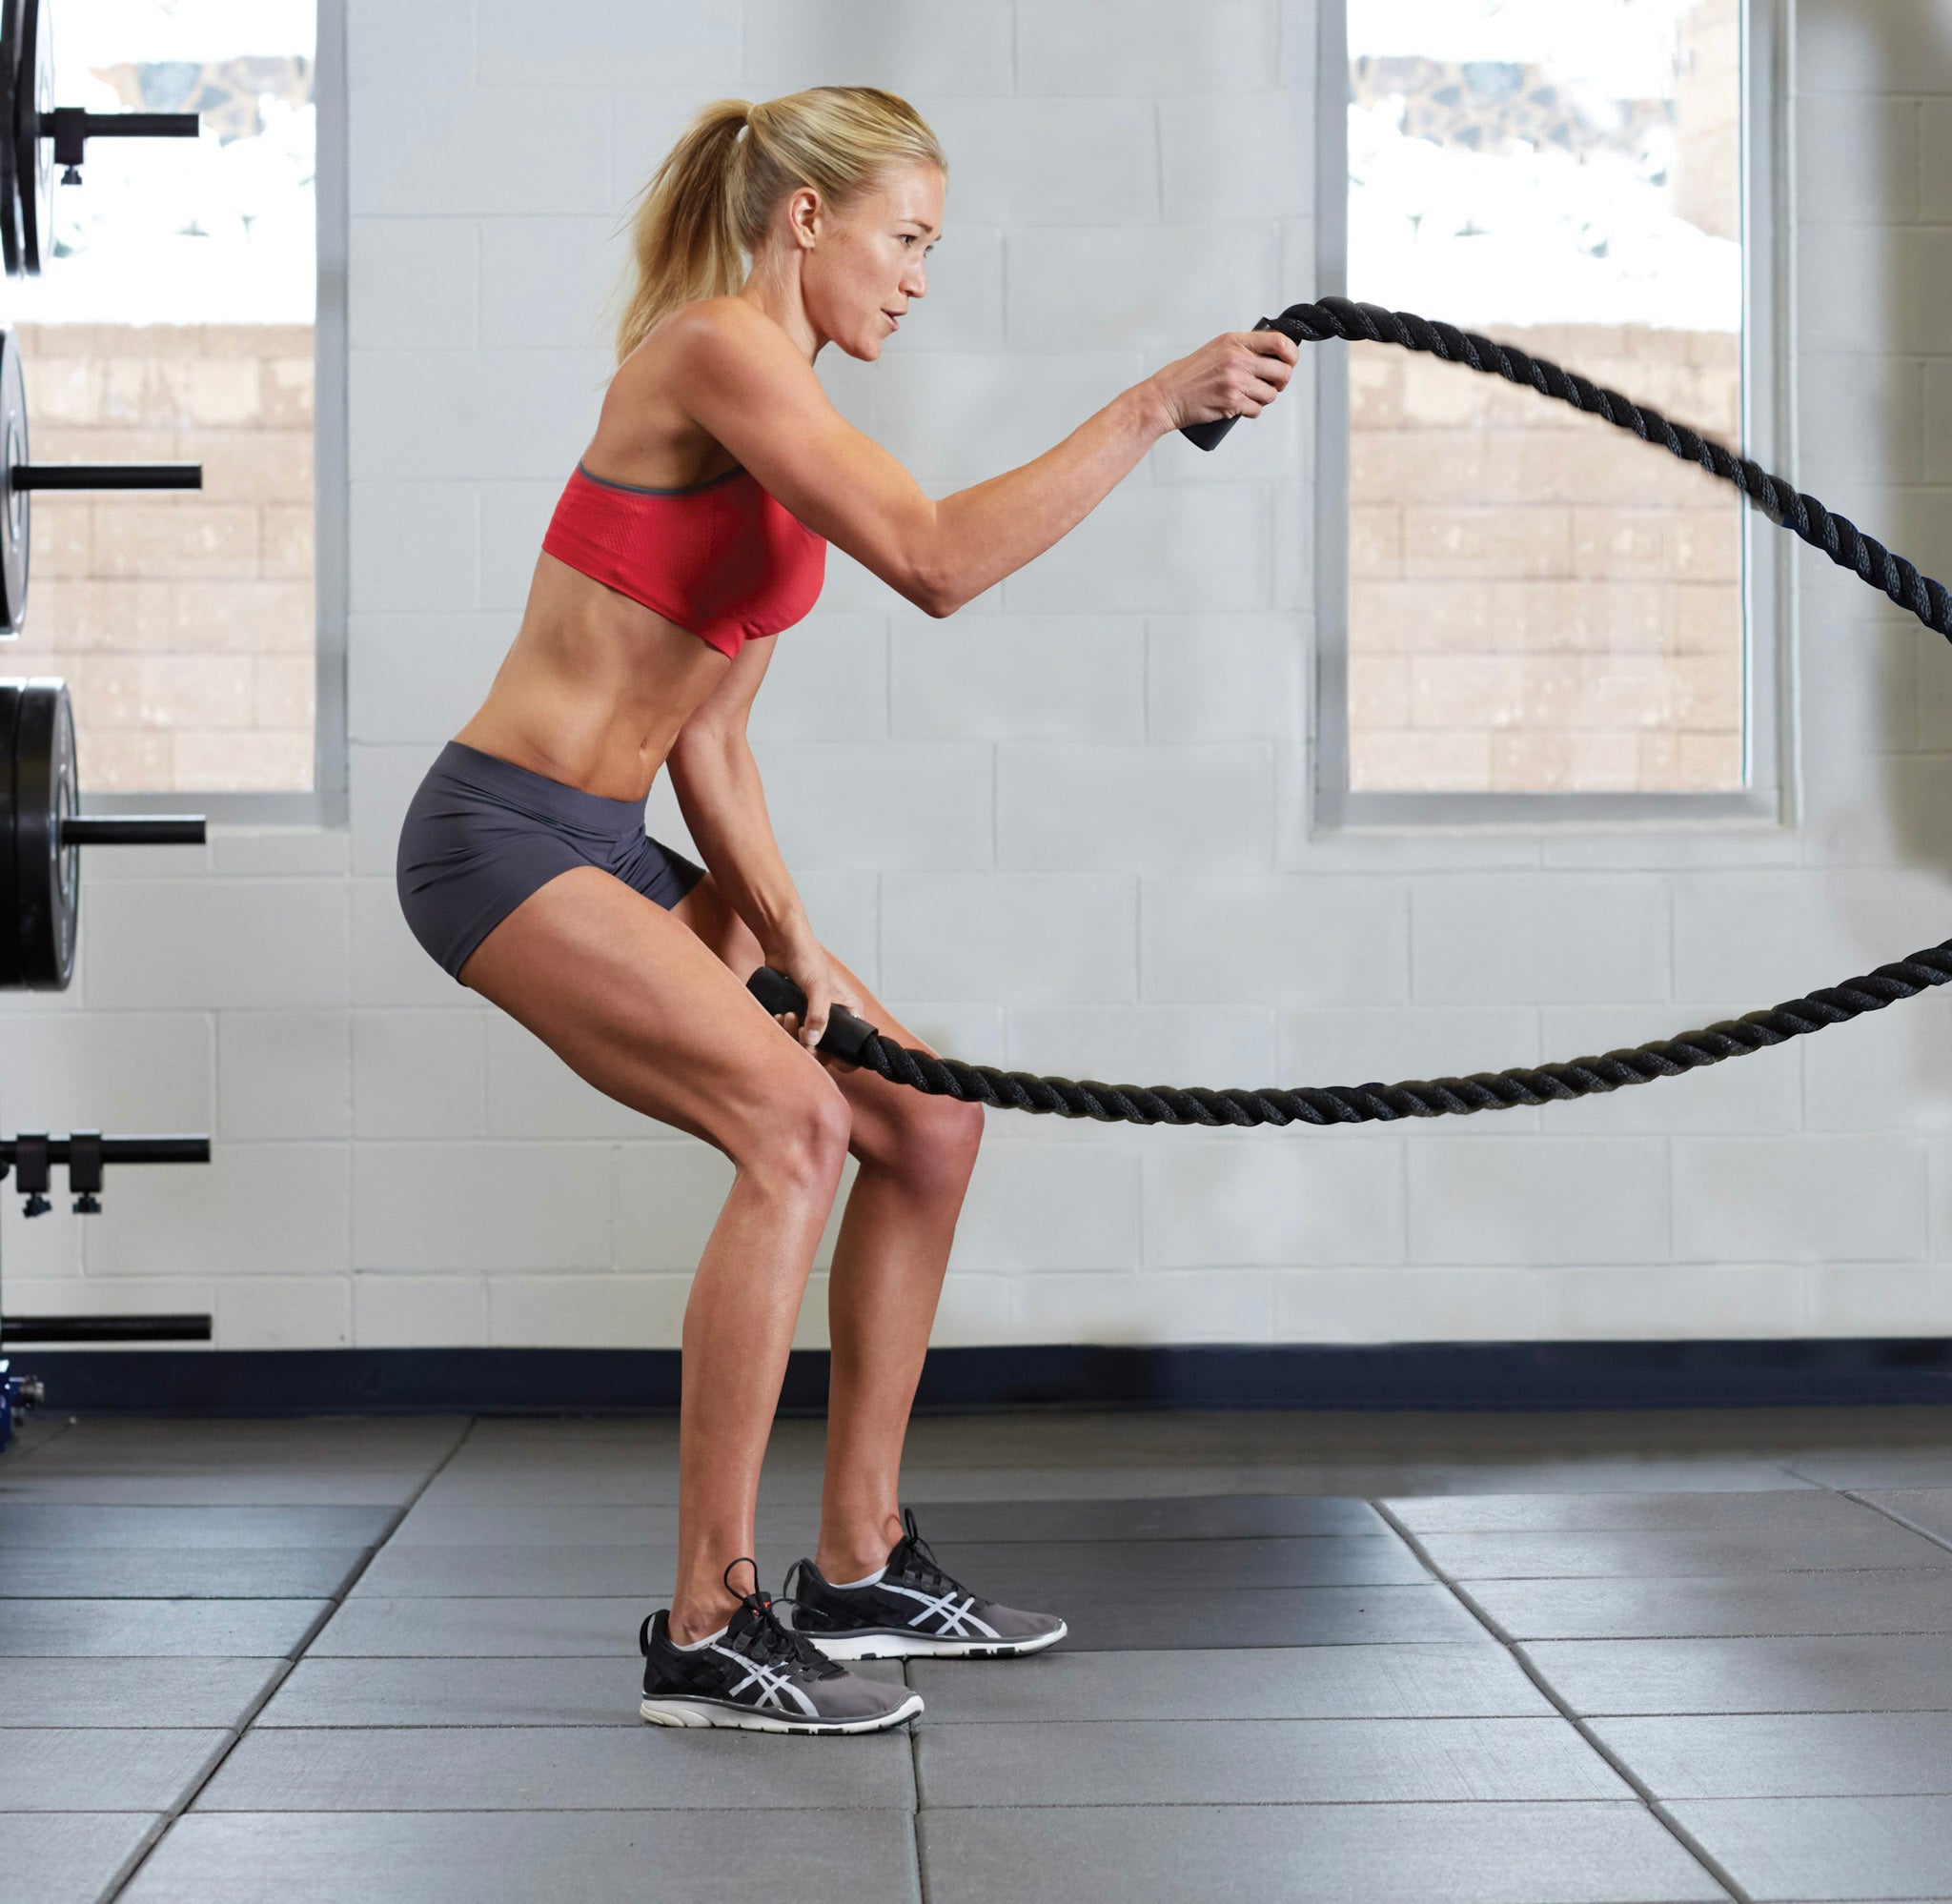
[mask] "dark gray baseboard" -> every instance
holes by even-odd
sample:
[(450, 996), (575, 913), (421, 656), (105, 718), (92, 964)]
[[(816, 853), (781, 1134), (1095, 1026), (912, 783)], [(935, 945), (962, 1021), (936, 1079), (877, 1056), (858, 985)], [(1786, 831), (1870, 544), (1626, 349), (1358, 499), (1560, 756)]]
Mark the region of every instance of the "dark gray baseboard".
[[(1832, 1338), (1747, 1341), (1103, 1347), (1087, 1345), (932, 1348), (916, 1396), (918, 1414), (1024, 1408), (1584, 1409), (1933, 1404), (1952, 1400), (1952, 1341), (1942, 1338)], [(44, 1379), (49, 1411), (273, 1416), (340, 1413), (676, 1414), (681, 1391), (678, 1349), (522, 1348), (164, 1349), (114, 1351), (8, 1346), (13, 1370)], [(791, 1355), (780, 1405), (783, 1415), (824, 1414), (827, 1383), (827, 1352), (803, 1349)]]

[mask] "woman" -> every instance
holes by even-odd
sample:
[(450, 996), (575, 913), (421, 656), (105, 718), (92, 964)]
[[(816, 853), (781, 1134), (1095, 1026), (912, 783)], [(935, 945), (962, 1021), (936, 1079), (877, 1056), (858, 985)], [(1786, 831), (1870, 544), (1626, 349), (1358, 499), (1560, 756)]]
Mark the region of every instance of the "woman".
[[(635, 275), (597, 429), (546, 532), (521, 626), (483, 704), (437, 758), (408, 809), (397, 854), (400, 901), (417, 938), (452, 976), (506, 1010), (600, 1091), (721, 1148), (735, 1164), (735, 1182), (701, 1259), (682, 1324), (678, 1575), (671, 1605), (644, 1622), (644, 1717), (662, 1723), (809, 1732), (883, 1730), (921, 1712), (919, 1696), (845, 1671), (835, 1659), (1026, 1653), (1064, 1636), (1062, 1619), (996, 1606), (943, 1573), (898, 1501), (901, 1447), (982, 1125), (982, 1107), (925, 1096), (814, 1053), (834, 1004), (844, 1004), (902, 1045), (928, 1050), (816, 936), (775, 844), (744, 727), (778, 635), (814, 606), (829, 538), (930, 616), (944, 617), (1032, 559), (1081, 520), (1167, 432), (1225, 414), (1257, 415), (1288, 382), (1297, 349), (1275, 332), (1227, 334), (1125, 392), (1037, 460), (938, 502), (826, 401), (812, 362), (827, 342), (870, 362), (926, 287), (925, 259), (941, 229), (947, 162), (930, 130), (903, 99), (870, 87), (820, 87), (758, 105), (722, 99), (700, 112), (648, 184), (632, 228)], [(760, 1589), (751, 1555), (757, 1483), (806, 1278), (849, 1150), (860, 1165), (834, 1252), (829, 1287), (830, 1394), (817, 1553), (802, 1560), (790, 1628)], [(661, 765), (707, 869), (644, 835), (643, 802)], [(789, 973), (807, 995), (806, 1012), (770, 1022), (744, 983), (762, 962)]]

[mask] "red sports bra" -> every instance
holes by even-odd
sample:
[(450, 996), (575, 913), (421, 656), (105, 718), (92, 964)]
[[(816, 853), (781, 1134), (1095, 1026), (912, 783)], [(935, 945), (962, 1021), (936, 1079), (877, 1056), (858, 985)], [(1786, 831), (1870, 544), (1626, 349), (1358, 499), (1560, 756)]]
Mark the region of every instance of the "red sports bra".
[(541, 545), (545, 552), (664, 616), (728, 656), (737, 656), (745, 639), (773, 635), (803, 618), (815, 603), (824, 582), (826, 539), (806, 528), (742, 466), (690, 489), (652, 489), (594, 477), (579, 463), (559, 499)]

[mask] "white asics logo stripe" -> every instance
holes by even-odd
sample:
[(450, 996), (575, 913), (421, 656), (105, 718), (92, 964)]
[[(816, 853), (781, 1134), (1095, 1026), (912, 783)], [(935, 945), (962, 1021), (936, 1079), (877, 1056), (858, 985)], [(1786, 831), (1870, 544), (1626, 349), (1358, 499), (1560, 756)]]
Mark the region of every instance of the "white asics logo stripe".
[(912, 1627), (919, 1626), (933, 1613), (941, 1621), (935, 1631), (945, 1635), (1000, 1637), (998, 1631), (972, 1613), (974, 1595), (967, 1596), (960, 1608), (952, 1606), (955, 1590), (935, 1598), (917, 1590), (884, 1583), (884, 1590), (923, 1601), (922, 1609), (906, 1622)]
[(747, 1676), (732, 1688), (728, 1696), (736, 1699), (748, 1686), (759, 1685), (760, 1692), (754, 1704), (786, 1710), (784, 1695), (790, 1695), (804, 1715), (817, 1716), (816, 1707), (801, 1690), (790, 1683), (780, 1671), (749, 1659), (715, 1642), (710, 1649), (733, 1661), (736, 1666), (745, 1671)]

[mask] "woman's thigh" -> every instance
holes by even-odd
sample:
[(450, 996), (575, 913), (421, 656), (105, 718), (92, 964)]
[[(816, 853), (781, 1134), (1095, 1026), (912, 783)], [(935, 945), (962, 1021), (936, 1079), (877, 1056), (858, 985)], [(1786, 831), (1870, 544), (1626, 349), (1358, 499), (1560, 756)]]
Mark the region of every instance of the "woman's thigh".
[[(896, 1167), (932, 1159), (951, 1166), (967, 1162), (982, 1135), (985, 1115), (982, 1105), (929, 1096), (884, 1079), (870, 1069), (816, 1057), (838, 1084), (853, 1114), (849, 1148), (859, 1160)], [(757, 937), (730, 906), (708, 872), (671, 911), (728, 969), (742, 985), (765, 960)], [(829, 951), (828, 958), (853, 989), (859, 1012), (882, 1033), (903, 1046), (940, 1056), (925, 1040), (903, 1024), (843, 961)]]
[(461, 968), (459, 980), (516, 1018), (594, 1086), (634, 1109), (704, 1139), (742, 1165), (824, 1119), (844, 1128), (846, 1104), (813, 1054), (787, 1037), (731, 972), (679, 920), (602, 869), (585, 865), (563, 872), (532, 893), (490, 932)]

